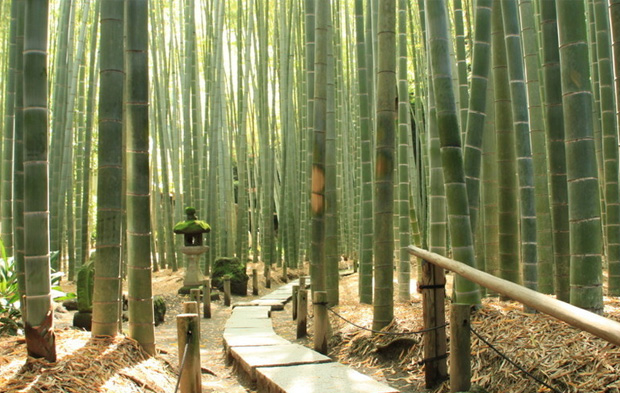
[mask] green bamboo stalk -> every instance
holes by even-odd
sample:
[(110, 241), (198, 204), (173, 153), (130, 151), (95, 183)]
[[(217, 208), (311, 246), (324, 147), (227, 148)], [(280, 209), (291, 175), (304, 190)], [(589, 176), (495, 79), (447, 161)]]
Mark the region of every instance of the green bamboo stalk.
[(396, 88), (396, 2), (392, 0), (381, 1), (378, 11), (377, 32), (377, 72), (375, 141), (374, 218), (374, 242), (373, 246), (375, 282), (373, 309), (373, 330), (380, 330), (392, 322), (394, 315), (393, 284), (393, 277), (394, 227), (393, 229), (395, 145), (396, 136), (394, 99), (397, 95)]
[(499, 195), (499, 255), (500, 277), (516, 283), (520, 282), (521, 278), (519, 260), (519, 232), (518, 209), (517, 176), (515, 144), (515, 136), (512, 130), (513, 122), (507, 61), (501, 7), (494, 7), (492, 17), (492, 45), (495, 110), (495, 127), (497, 135), (497, 164), (502, 174), (498, 179)]
[[(458, 118), (452, 85), (449, 56), (448, 39), (447, 11), (444, 3), (426, 0), (427, 30), (428, 34), (433, 85), (437, 110), (437, 118), (441, 149), (441, 156), (443, 172), (446, 181), (445, 186), (448, 211), (448, 224), (454, 258), (471, 266), (475, 266), (475, 257), (473, 245), (473, 239), (469, 217), (469, 212), (461, 146), (461, 137), (458, 124)], [(456, 297), (459, 303), (480, 304), (480, 292), (476, 285), (457, 276), (455, 285)]]
[(136, 0), (125, 3), (126, 40), (125, 55), (125, 69), (127, 74), (126, 89), (126, 145), (127, 183), (126, 187), (127, 221), (128, 292), (129, 296), (129, 336), (137, 340), (148, 355), (155, 355), (155, 345), (153, 319), (153, 307), (151, 281), (150, 238), (151, 223), (149, 208), (150, 204), (149, 145), (148, 97), (148, 0)]
[(24, 39), (24, 20), (25, 0), (18, 0), (17, 21), (16, 46), (17, 57), (15, 71), (15, 101), (14, 142), (14, 165), (13, 170), (14, 174), (13, 185), (13, 207), (14, 235), (14, 251), (15, 267), (18, 284), (18, 288), (20, 295), (22, 316), (25, 318), (27, 314), (26, 304), (23, 300), (26, 289), (24, 254), (24, 176), (23, 161), (24, 153), (23, 142), (24, 128), (23, 105), (23, 80), (23, 59)]
[[(468, 88), (467, 73), (468, 75), (465, 42), (465, 36), (463, 18), (464, 20), (464, 14), (461, 0), (453, 0), (454, 24), (454, 28), (456, 52), (456, 60), (458, 83), (458, 93), (460, 121), (461, 129), (466, 132), (466, 128), (468, 113), (469, 92)], [(480, 44), (477, 40), (475, 44)], [(478, 10), (480, 9), (478, 5)]]
[(98, 162), (97, 206), (95, 270), (94, 283), (92, 334), (114, 336), (118, 333), (120, 311), (121, 265), (121, 233), (122, 211), (121, 207), (123, 166), (123, 93), (125, 80), (124, 67), (123, 34), (124, 8), (123, 0), (103, 2), (101, 7), (100, 68)]
[(371, 129), (369, 113), (368, 72), (366, 52), (366, 42), (364, 34), (364, 25), (363, 0), (356, 0), (355, 7), (357, 53), (358, 96), (360, 120), (361, 165), (360, 216), (359, 220), (360, 234), (359, 267), (360, 271), (359, 278), (359, 287), (360, 303), (372, 304), (372, 279), (373, 275), (372, 268), (372, 262), (373, 256), (372, 251), (373, 217), (372, 186), (373, 177), (371, 155)]
[(327, 105), (327, 59), (329, 31), (330, 0), (317, 0), (315, 12), (316, 16), (315, 29), (316, 43), (315, 47), (314, 80), (314, 119), (313, 124), (314, 128), (312, 148), (312, 183), (311, 206), (312, 218), (310, 258), (311, 266), (312, 288), (313, 292), (325, 290), (326, 286), (325, 251), (325, 211), (326, 207), (325, 192), (326, 139)]
[(572, 304), (594, 312), (603, 313), (601, 243), (600, 202), (592, 120), (592, 94), (590, 89), (587, 37), (585, 22), (582, 17), (585, 13), (583, 2), (576, 2), (556, 1), (558, 23), (561, 73), (566, 141), (567, 172), (569, 205), (570, 239), (570, 300)]
[(410, 300), (411, 265), (410, 258), (407, 248), (411, 238), (410, 231), (409, 202), (410, 198), (409, 191), (408, 152), (411, 138), (410, 133), (409, 94), (407, 80), (407, 32), (406, 7), (408, 3), (404, 0), (400, 0), (398, 4), (398, 49), (399, 53), (398, 62), (398, 185), (398, 224), (400, 248), (399, 253), (399, 269), (398, 282), (399, 286), (398, 297), (399, 301), (406, 302)]
[(24, 319), (26, 342), (29, 355), (38, 358), (42, 357), (51, 363), (56, 361), (55, 335), (53, 325), (54, 320), (51, 296), (50, 267), (50, 255), (48, 195), (48, 109), (47, 86), (47, 46), (48, 2), (44, 0), (27, 0), (25, 7), (24, 42), (23, 60), (24, 74), (23, 114), (24, 118), (24, 226), (25, 300), (27, 312)]
[(486, 118), (487, 104), (486, 100), (491, 54), (490, 42), (491, 38), (491, 9), (493, 2), (489, 0), (479, 0), (476, 4), (475, 35), (472, 65), (471, 92), (469, 96), (468, 114), (466, 118), (466, 128), (464, 160), (470, 215), (470, 219), (472, 226), (472, 231), (476, 230), (478, 217), (480, 188), (480, 176), (484, 123)]
[(604, 204), (605, 208), (605, 218), (604, 225), (607, 250), (606, 254), (609, 272), (608, 277), (608, 293), (613, 296), (620, 296), (620, 194), (618, 172), (619, 168), (617, 123), (615, 109), (616, 105), (614, 94), (614, 77), (612, 65), (609, 20), (606, 4), (601, 0), (595, 0), (594, 6), (597, 48), (602, 136)]
[(559, 58), (556, 9), (554, 1), (540, 1), (541, 19), (540, 25), (542, 32), (542, 63), (543, 69), (545, 120), (545, 129), (547, 137), (547, 146), (550, 175), (550, 190), (551, 198), (555, 271), (554, 281), (555, 293), (559, 300), (569, 301), (569, 273), (570, 253), (568, 209), (568, 198), (563, 111), (561, 98), (562, 92), (560, 76), (560, 62)]
[[(483, 140), (482, 171), (482, 183), (483, 223), (483, 244), (485, 260), (484, 261), (484, 271), (496, 276), (500, 276), (499, 263), (499, 197), (498, 178), (499, 172), (497, 162), (497, 133), (495, 129), (495, 118), (494, 105), (488, 105), (488, 114), (484, 125), (485, 129), (484, 132), (486, 136)], [(487, 101), (494, 103), (495, 99), (493, 86), (489, 84), (487, 88)]]
[(70, 56), (70, 51), (72, 47), (71, 28), (73, 24), (73, 8), (74, 2), (70, 1), (61, 3), (59, 23), (57, 29), (59, 33), (56, 43), (56, 54), (54, 58), (53, 75), (52, 110), (55, 115), (52, 120), (51, 149), (51, 180), (50, 184), (51, 206), (50, 214), (51, 228), (50, 249), (61, 251), (62, 223), (61, 210), (64, 200), (64, 193), (62, 185), (62, 167), (65, 142), (64, 134), (66, 127), (68, 76)]
[[(338, 224), (340, 216), (339, 210), (342, 205), (338, 202), (337, 187), (338, 179), (337, 148), (336, 111), (335, 70), (335, 64), (333, 42), (334, 38), (331, 8), (331, 3), (327, 3), (328, 8), (325, 14), (326, 18), (326, 24), (325, 39), (327, 44), (327, 48), (325, 68), (326, 90), (325, 114), (326, 118), (325, 141), (325, 192), (324, 197), (325, 205), (325, 222), (324, 253), (327, 299), (330, 305), (337, 305), (339, 301), (339, 265), (340, 257), (338, 237)], [(319, 67), (318, 62), (315, 66), (318, 75)], [(316, 38), (320, 37), (318, 30)], [(317, 46), (317, 56), (319, 51)]]
[(532, 144), (532, 155), (534, 166), (534, 175), (535, 179), (537, 234), (538, 266), (538, 291), (545, 293), (553, 293), (553, 271), (554, 261), (551, 214), (549, 191), (549, 183), (546, 147), (546, 140), (544, 130), (544, 118), (541, 103), (541, 94), (539, 76), (541, 68), (539, 46), (535, 26), (535, 17), (531, 0), (519, 0), (519, 6), (526, 75), (526, 80), (530, 119), (530, 133)]
[(517, 0), (504, 0), (501, 5), (506, 47), (506, 56), (510, 85), (511, 106), (513, 122), (512, 126), (514, 134), (519, 188), (520, 236), (522, 272), (523, 283), (528, 288), (536, 290), (538, 281), (537, 274), (538, 266), (537, 243), (537, 227), (534, 182), (534, 168), (533, 164), (527, 101), (527, 91), (525, 83), (525, 73), (523, 61), (518, 13)]
[(1, 211), (0, 214), (2, 227), (1, 236), (7, 256), (13, 256), (13, 177), (13, 159), (15, 108), (16, 73), (17, 59), (18, 55), (16, 46), (18, 1), (11, 1), (11, 15), (9, 37), (8, 72), (5, 96), (4, 99), (4, 124), (2, 136), (2, 193)]

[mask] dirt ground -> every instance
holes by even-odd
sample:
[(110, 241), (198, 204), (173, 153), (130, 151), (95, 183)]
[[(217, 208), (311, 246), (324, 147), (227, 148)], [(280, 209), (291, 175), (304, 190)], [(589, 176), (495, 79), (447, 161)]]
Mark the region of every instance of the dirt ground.
[[(167, 306), (165, 322), (156, 328), (156, 343), (159, 354), (151, 358), (144, 356), (135, 342), (123, 336), (113, 339), (92, 339), (89, 333), (70, 328), (73, 312), (56, 312), (58, 362), (51, 364), (41, 360), (27, 359), (24, 340), (20, 337), (0, 337), (0, 392), (174, 392), (178, 359), (175, 315), (179, 313), (186, 297), (177, 295), (177, 290), (182, 284), (183, 273), (164, 270), (153, 274), (153, 294), (164, 296)], [(481, 309), (472, 315), (472, 326), (491, 343), (530, 372), (560, 392), (620, 392), (620, 349), (601, 340), (540, 314), (526, 314), (518, 303), (500, 301), (496, 298), (485, 298)], [(374, 335), (362, 329), (372, 327), (372, 306), (358, 303), (358, 274), (342, 276), (340, 283), (340, 304), (333, 309), (348, 322), (330, 313), (332, 336), (329, 356), (404, 392), (449, 392), (448, 382), (432, 390), (425, 389), (421, 335), (389, 336)], [(231, 310), (221, 300), (212, 302), (212, 319), (201, 319), (201, 354), (203, 369), (203, 392), (252, 392), (252, 387), (239, 380), (231, 368), (225, 365), (222, 347), (222, 332)], [(472, 391), (524, 393), (553, 391), (528, 378), (472, 334)], [(413, 280), (410, 302), (394, 303), (395, 322), (386, 330), (397, 333), (407, 333), (422, 329), (421, 296), (416, 292)], [(312, 347), (312, 307), (309, 308), (309, 337), (295, 339), (296, 327), (289, 302), (284, 311), (272, 312), (273, 325), (277, 333), (288, 340)], [(605, 315), (620, 322), (620, 299), (605, 297)], [(274, 268), (272, 289), (264, 289), (264, 280), (260, 280), (260, 297), (281, 284), (281, 272)], [(249, 301), (255, 297), (233, 297), (233, 301)], [(288, 271), (292, 277), (298, 275), (299, 271)], [(64, 290), (75, 290), (68, 282)]]

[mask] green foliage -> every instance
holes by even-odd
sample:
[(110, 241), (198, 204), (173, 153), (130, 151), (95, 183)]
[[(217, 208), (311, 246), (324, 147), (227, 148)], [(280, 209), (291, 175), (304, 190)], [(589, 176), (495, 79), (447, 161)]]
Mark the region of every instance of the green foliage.
[(20, 304), (17, 277), (13, 258), (7, 258), (4, 245), (0, 240), (0, 252), (1, 256), (0, 263), (0, 335), (8, 334), (13, 335), (18, 334), (18, 331), (24, 327), (20, 320), (21, 318)]
[(92, 312), (94, 284), (94, 262), (91, 260), (83, 265), (78, 271), (77, 276), (77, 287), (78, 309), (81, 312)]
[(229, 277), (231, 281), (231, 293), (245, 296), (247, 293), (247, 283), (249, 278), (246, 272), (246, 265), (237, 258), (228, 258), (220, 257), (215, 260), (212, 273), (212, 285), (223, 291), (223, 279)]
[(173, 231), (178, 234), (196, 234), (205, 233), (210, 231), (210, 227), (205, 221), (199, 220), (187, 220), (179, 222), (174, 226)]

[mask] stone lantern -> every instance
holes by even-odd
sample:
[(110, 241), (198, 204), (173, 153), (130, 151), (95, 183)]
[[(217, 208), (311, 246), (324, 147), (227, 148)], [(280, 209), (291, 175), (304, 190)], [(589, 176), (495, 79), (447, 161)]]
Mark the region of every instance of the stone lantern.
[(196, 213), (196, 209), (192, 207), (186, 207), (185, 212), (187, 216), (186, 220), (178, 222), (173, 229), (174, 233), (184, 235), (184, 244), (180, 251), (188, 257), (187, 267), (184, 279), (184, 286), (178, 291), (181, 293), (189, 293), (189, 289), (201, 286), (204, 282), (204, 276), (200, 270), (198, 262), (199, 256), (205, 253), (209, 247), (203, 245), (203, 234), (210, 231), (210, 226), (204, 221), (197, 219)]

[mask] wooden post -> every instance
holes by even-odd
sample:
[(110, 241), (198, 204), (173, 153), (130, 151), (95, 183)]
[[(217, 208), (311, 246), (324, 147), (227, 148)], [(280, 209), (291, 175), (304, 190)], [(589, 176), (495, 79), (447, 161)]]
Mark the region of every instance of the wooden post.
[(201, 392), (200, 342), (199, 319), (198, 315), (194, 313), (177, 314), (177, 327), (178, 347), (180, 374), (179, 380), (180, 392), (185, 393), (192, 393)]
[(255, 296), (259, 295), (258, 282), (258, 272), (256, 268), (254, 268), (252, 269), (252, 273), (253, 295)]
[(297, 338), (301, 338), (307, 336), (307, 299), (308, 293), (306, 289), (299, 288), (298, 297), (297, 320)]
[(306, 276), (300, 276), (299, 279), (299, 285), (300, 289), (306, 289)]
[(203, 317), (206, 318), (211, 318), (211, 283), (210, 279), (206, 279), (204, 280), (203, 289)]
[(224, 277), (224, 283), (223, 281), (224, 287), (224, 302), (225, 306), (230, 306), (231, 304), (231, 282), (230, 277)]
[(315, 291), (313, 295), (314, 321), (314, 350), (325, 355), (328, 353), (328, 341), (329, 321), (327, 313), (327, 292), (323, 291)]
[[(422, 261), (422, 278), (419, 285), (423, 298), (423, 313), (424, 329), (431, 329), (436, 327), (445, 325), (445, 274), (443, 269), (432, 264), (426, 261)], [(447, 343), (445, 327), (443, 327), (427, 332), (423, 335), (423, 339), (425, 374), (425, 384), (427, 389), (431, 389), (448, 379), (447, 368)]]
[(453, 303), (451, 307), (450, 324), (451, 328), (450, 349), (450, 392), (462, 392), (469, 391), (471, 384), (470, 325), (470, 312), (471, 306), (467, 304), (459, 304)]
[(198, 288), (193, 288), (191, 289), (190, 290), (190, 299), (191, 301), (195, 301), (197, 304), (197, 313), (200, 317), (201, 294), (201, 290)]
[(295, 320), (297, 319), (298, 294), (300, 287), (299, 285), (293, 285), (292, 290), (292, 319)]
[(198, 303), (194, 301), (185, 301), (187, 302), (183, 302), (183, 313), (190, 314), (194, 314), (192, 313), (198, 314)]
[(282, 264), (282, 278), (283, 282), (288, 283), (288, 282), (287, 263), (285, 259)]
[(271, 267), (268, 263), (265, 268), (265, 287), (267, 288), (271, 288)]

